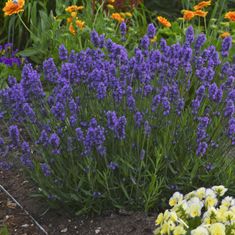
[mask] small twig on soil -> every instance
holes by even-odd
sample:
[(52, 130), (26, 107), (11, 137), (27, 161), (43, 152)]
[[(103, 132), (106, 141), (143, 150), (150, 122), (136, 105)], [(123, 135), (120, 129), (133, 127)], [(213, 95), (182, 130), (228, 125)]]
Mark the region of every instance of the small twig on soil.
[(32, 216), (28, 211), (24, 209), (22, 205), (6, 190), (2, 185), (0, 185), (0, 189), (2, 189), (15, 203), (25, 212), (38, 227), (44, 234), (48, 235), (48, 234), (45, 230)]

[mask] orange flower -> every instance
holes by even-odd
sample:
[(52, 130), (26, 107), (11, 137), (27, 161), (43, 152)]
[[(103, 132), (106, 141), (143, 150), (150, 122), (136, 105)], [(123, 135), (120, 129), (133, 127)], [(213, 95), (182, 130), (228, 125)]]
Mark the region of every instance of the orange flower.
[(69, 30), (74, 36), (76, 33), (76, 29), (75, 31), (74, 27), (72, 23), (69, 25)]
[(192, 20), (190, 19), (194, 18), (195, 14), (195, 12), (188, 10), (183, 10), (183, 16), (184, 20)]
[(224, 32), (221, 34), (220, 35), (221, 38), (229, 37), (230, 35), (230, 33), (228, 32)]
[(4, 9), (3, 7), (3, 11), (5, 16), (9, 16), (14, 14), (18, 14), (20, 12), (24, 11), (24, 6), (25, 2), (24, 0), (20, 0), (16, 1), (8, 0), (6, 3)]
[(171, 27), (171, 24), (166, 18), (159, 16), (158, 15), (157, 19), (163, 26), (168, 28)]
[(70, 13), (81, 10), (85, 7), (82, 6), (72, 5), (68, 7), (65, 9), (65, 11)]
[(85, 22), (80, 20), (76, 20), (76, 25), (81, 29), (83, 29), (85, 25)]
[(230, 11), (226, 13), (224, 18), (227, 19), (229, 19), (231, 21), (235, 21), (235, 11)]
[(120, 23), (124, 21), (124, 18), (118, 13), (113, 13), (111, 16), (111, 18), (119, 22)]
[(203, 1), (198, 4), (194, 6), (194, 10), (197, 10), (195, 11), (200, 10), (201, 10), (201, 9), (210, 5), (211, 5), (211, 1)]
[(73, 17), (69, 17), (68, 19), (67, 17), (67, 23), (71, 23), (73, 21)]
[(206, 17), (206, 16), (208, 13), (208, 12), (200, 10), (196, 10), (195, 12), (195, 16)]

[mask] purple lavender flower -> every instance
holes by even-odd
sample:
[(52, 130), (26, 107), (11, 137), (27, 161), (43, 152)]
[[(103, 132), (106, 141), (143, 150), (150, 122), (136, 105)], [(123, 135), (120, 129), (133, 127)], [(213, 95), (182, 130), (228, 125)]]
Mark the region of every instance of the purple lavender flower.
[(209, 145), (205, 142), (200, 142), (198, 145), (196, 152), (196, 155), (199, 156), (204, 156), (207, 150), (208, 146)]
[(47, 145), (49, 140), (48, 135), (46, 130), (42, 130), (39, 138), (37, 142), (36, 140), (36, 144), (41, 144), (45, 146)]
[(223, 57), (227, 57), (229, 54), (229, 50), (231, 49), (232, 45), (232, 37), (225, 37), (223, 40), (222, 45), (221, 54)]
[(44, 176), (49, 177), (51, 175), (51, 171), (50, 168), (47, 163), (41, 163), (40, 165), (42, 172)]
[(78, 142), (83, 142), (84, 138), (84, 136), (83, 132), (81, 128), (76, 128), (75, 133), (76, 131), (76, 135)]
[(15, 77), (11, 76), (9, 76), (8, 79), (8, 83), (9, 87), (12, 87), (17, 84), (17, 81)]
[(35, 123), (36, 119), (36, 117), (35, 113), (28, 103), (25, 103), (23, 106), (23, 110), (25, 114), (29, 119), (32, 123)]
[(123, 38), (125, 37), (127, 28), (126, 23), (123, 21), (120, 25), (120, 31)]
[(21, 149), (23, 154), (31, 155), (30, 154), (30, 147), (28, 142), (24, 141), (21, 145)]
[(71, 115), (70, 118), (70, 123), (71, 127), (75, 127), (77, 122), (77, 118), (76, 115)]
[(99, 47), (99, 35), (94, 29), (90, 34), (91, 41), (95, 47)]
[(108, 165), (107, 167), (110, 169), (114, 171), (115, 170), (120, 166), (116, 163), (111, 161)]
[(141, 126), (143, 120), (143, 116), (141, 112), (140, 113), (139, 111), (135, 113), (134, 118), (136, 126), (139, 127)]
[(234, 113), (235, 109), (233, 100), (229, 99), (228, 101), (227, 99), (226, 106), (224, 112), (224, 116), (227, 117), (231, 117)]
[(106, 85), (102, 82), (101, 81), (98, 85), (97, 90), (97, 95), (96, 95), (99, 100), (101, 100), (105, 98), (106, 96), (107, 89)]
[(107, 113), (106, 111), (107, 125), (110, 130), (115, 130), (115, 127), (118, 121), (118, 119), (115, 111), (108, 111)]
[(12, 142), (14, 146), (18, 146), (20, 141), (20, 133), (18, 127), (15, 125), (13, 125), (9, 127), (9, 135)]
[(165, 116), (169, 115), (170, 111), (170, 103), (167, 97), (163, 97), (162, 101), (163, 109), (164, 109), (163, 114)]
[(60, 139), (56, 133), (54, 133), (50, 136), (49, 141), (50, 145), (55, 149), (59, 147), (60, 143)]
[(136, 108), (136, 103), (134, 98), (131, 94), (131, 96), (128, 96), (127, 99), (127, 105), (130, 110), (130, 111), (134, 111)]
[(62, 45), (64, 44), (60, 45), (59, 50), (59, 56), (62, 61), (64, 61), (68, 59), (68, 52), (64, 45)]
[(206, 35), (204, 33), (200, 33), (202, 34), (199, 34), (195, 42), (195, 46), (194, 46), (196, 51), (199, 51), (200, 49), (206, 41)]
[(59, 74), (55, 64), (53, 58), (50, 58), (46, 60), (43, 63), (43, 67), (44, 75), (45, 79), (53, 83), (55, 83), (57, 81), (58, 77)]
[(143, 50), (148, 50), (150, 43), (149, 37), (146, 35), (141, 39), (140, 46)]
[(156, 33), (156, 29), (153, 23), (151, 23), (148, 25), (147, 34), (150, 39), (154, 38), (154, 37)]
[(119, 117), (115, 126), (115, 134), (117, 138), (121, 140), (125, 139), (126, 135), (125, 129), (126, 127), (127, 121), (125, 117), (126, 116), (121, 116), (120, 119)]
[(151, 127), (148, 121), (146, 120), (144, 123), (144, 131), (145, 135), (150, 136), (151, 132)]
[(186, 43), (187, 43), (191, 44), (194, 40), (194, 30), (192, 26), (189, 26), (186, 31)]
[(51, 108), (51, 112), (55, 117), (55, 118), (59, 120), (64, 121), (66, 116), (65, 112), (65, 108), (63, 104), (61, 102), (57, 102), (56, 105)]

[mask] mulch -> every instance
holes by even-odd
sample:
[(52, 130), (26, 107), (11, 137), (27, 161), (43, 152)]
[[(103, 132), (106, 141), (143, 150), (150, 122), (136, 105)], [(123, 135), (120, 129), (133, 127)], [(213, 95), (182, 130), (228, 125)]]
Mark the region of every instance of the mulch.
[[(66, 212), (53, 210), (48, 208), (46, 203), (40, 199), (35, 197), (31, 197), (32, 193), (36, 191), (36, 187), (32, 183), (27, 180), (21, 171), (11, 170), (13, 171), (0, 171), (0, 183), (22, 206), (24, 209), (23, 211), (5, 192), (0, 190), (0, 227), (4, 224), (6, 225), (11, 235), (41, 235), (45, 234), (33, 221), (30, 216), (31, 216), (41, 225), (48, 235), (68, 234), (69, 235), (97, 235), (152, 235), (153, 233), (156, 214), (150, 215), (140, 212), (110, 213), (107, 215), (92, 217), (76, 217)], [(29, 214), (28, 216), (24, 210), (26, 210)]]

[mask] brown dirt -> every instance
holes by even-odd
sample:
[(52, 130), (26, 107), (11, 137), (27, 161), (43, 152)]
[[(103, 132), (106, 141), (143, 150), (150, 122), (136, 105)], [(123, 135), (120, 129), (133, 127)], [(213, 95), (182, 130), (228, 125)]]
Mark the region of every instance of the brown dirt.
[[(156, 215), (148, 216), (141, 212), (135, 213), (111, 214), (107, 216), (99, 216), (87, 218), (78, 218), (61, 211), (56, 211), (49, 209), (45, 203), (37, 198), (30, 197), (30, 195), (37, 190), (33, 184), (26, 180), (21, 171), (0, 171), (0, 183), (24, 208), (26, 210), (32, 215), (47, 232), (50, 235), (64, 234), (73, 235), (79, 234), (80, 235), (152, 235), (154, 228), (154, 221)], [(25, 213), (18, 207), (10, 210), (7, 206), (7, 202), (9, 199), (5, 193), (0, 191), (0, 227), (2, 218), (4, 221), (5, 215), (14, 216), (9, 218), (5, 222), (8, 226), (11, 235), (39, 235), (43, 234)], [(23, 224), (28, 224), (28, 227), (22, 227)]]

